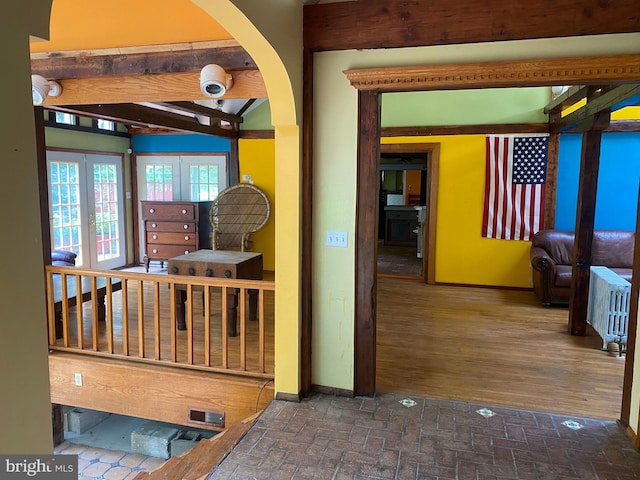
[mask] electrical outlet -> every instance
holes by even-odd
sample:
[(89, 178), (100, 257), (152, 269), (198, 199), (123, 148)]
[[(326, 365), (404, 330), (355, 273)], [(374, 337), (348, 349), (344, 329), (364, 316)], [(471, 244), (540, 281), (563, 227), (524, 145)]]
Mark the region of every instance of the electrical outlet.
[(83, 385), (83, 381), (82, 374), (80, 373), (75, 373), (74, 376), (74, 382), (76, 386), (81, 386)]
[(348, 243), (347, 240), (347, 232), (337, 231), (327, 231), (326, 238), (326, 245), (329, 246), (339, 247), (346, 248)]

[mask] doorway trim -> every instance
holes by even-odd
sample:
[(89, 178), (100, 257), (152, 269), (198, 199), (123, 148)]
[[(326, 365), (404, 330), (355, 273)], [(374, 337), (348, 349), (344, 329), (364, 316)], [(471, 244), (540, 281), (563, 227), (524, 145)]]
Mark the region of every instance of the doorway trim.
[(427, 177), (426, 195), (427, 201), (427, 223), (423, 226), (422, 247), (422, 252), (427, 252), (422, 258), (422, 276), (424, 283), (431, 284), (435, 284), (435, 262), (436, 246), (437, 204), (440, 145), (439, 143), (384, 143), (380, 145), (380, 153), (427, 153), (427, 165), (426, 163)]
[[(377, 283), (375, 272), (376, 251), (368, 245), (375, 244), (377, 233), (375, 226), (367, 228), (363, 221), (376, 211), (379, 186), (371, 170), (378, 171), (380, 132), (381, 93), (388, 92), (465, 89), (476, 88), (525, 87), (575, 84), (580, 85), (600, 85), (609, 83), (640, 82), (640, 54), (591, 57), (560, 58), (541, 60), (526, 60), (410, 67), (392, 67), (349, 70), (344, 72), (353, 87), (358, 90), (358, 111), (357, 154), (358, 170), (356, 188), (356, 232), (358, 239), (355, 253), (356, 267), (355, 271), (354, 380), (354, 395), (373, 395), (375, 391), (376, 361), (376, 305)], [(621, 407), (621, 421), (628, 424), (629, 419), (629, 402), (633, 379), (626, 375), (623, 384), (623, 401)], [(633, 371), (633, 355), (626, 355), (625, 371)], [(632, 286), (639, 288), (637, 280)]]

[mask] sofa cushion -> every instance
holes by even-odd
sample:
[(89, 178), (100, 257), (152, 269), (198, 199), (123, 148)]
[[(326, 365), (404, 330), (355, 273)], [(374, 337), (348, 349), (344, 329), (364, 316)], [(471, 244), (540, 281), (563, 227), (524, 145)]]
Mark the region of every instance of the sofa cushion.
[(628, 269), (633, 268), (634, 236), (634, 232), (628, 231), (615, 231), (599, 230), (594, 232), (592, 248), (592, 258), (591, 265), (598, 266), (598, 265), (605, 266), (611, 269), (619, 268)]
[(554, 285), (556, 287), (571, 287), (572, 269), (572, 265), (556, 265), (556, 275)]

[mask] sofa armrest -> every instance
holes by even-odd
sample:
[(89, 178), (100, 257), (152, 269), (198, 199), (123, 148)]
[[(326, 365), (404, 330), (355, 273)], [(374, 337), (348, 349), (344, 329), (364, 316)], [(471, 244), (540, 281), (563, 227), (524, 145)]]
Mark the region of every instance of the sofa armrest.
[(530, 260), (532, 267), (536, 270), (540, 271), (549, 272), (555, 274), (555, 267), (556, 263), (544, 249), (539, 247), (534, 247), (532, 246), (530, 250)]
[(532, 246), (530, 252), (530, 260), (532, 268), (532, 280), (534, 293), (544, 305), (551, 305), (553, 302), (553, 295), (552, 290), (555, 283), (556, 269), (556, 263), (546, 251), (542, 248)]
[(62, 250), (52, 250), (51, 255), (52, 265), (57, 266), (75, 266), (75, 261), (77, 256), (74, 252)]

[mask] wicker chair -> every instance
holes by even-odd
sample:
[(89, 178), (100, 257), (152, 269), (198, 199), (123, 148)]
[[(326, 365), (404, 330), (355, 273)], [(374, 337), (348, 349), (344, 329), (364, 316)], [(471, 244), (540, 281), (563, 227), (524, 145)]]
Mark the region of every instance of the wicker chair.
[(210, 223), (212, 227), (211, 244), (213, 250), (225, 250), (250, 251), (252, 247), (251, 235), (264, 226), (268, 221), (271, 209), (269, 200), (265, 193), (258, 188), (250, 184), (238, 184), (223, 190), (212, 203), (209, 214)]

